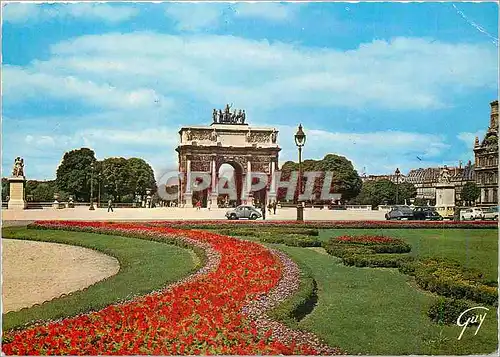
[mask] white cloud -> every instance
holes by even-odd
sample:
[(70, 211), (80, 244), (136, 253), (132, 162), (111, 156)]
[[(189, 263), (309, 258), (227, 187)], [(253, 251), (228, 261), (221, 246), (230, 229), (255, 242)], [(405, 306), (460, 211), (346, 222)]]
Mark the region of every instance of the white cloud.
[[(147, 33), (137, 33), (82, 36), (53, 45), (48, 59), (34, 61), (26, 66), (2, 66), (3, 105), (7, 107), (40, 96), (48, 102), (52, 99), (68, 102), (77, 100), (91, 108), (95, 114), (84, 112), (87, 117), (69, 117), (51, 118), (50, 123), (69, 121), (82, 130), (61, 131), (66, 135), (54, 135), (43, 117), (38, 120), (43, 126), (6, 139), (4, 156), (9, 158), (21, 155), (30, 163), (30, 174), (34, 178), (51, 178), (53, 174), (45, 169), (56, 167), (65, 151), (83, 146), (90, 146), (100, 158), (112, 156), (138, 156), (150, 161), (156, 172), (176, 166), (177, 126), (178, 121), (199, 122), (197, 117), (186, 118), (172, 98), (182, 98), (193, 103), (207, 103), (216, 107), (232, 102), (249, 113), (260, 112), (262, 120), (275, 117), (283, 107), (300, 108), (307, 106), (314, 108), (347, 107), (365, 110), (377, 108), (405, 111), (423, 110), (452, 105), (449, 99), (458, 89), (462, 95), (487, 87), (496, 87), (497, 53), (485, 45), (453, 44), (416, 38), (397, 38), (390, 41), (372, 41), (350, 51), (307, 47), (276, 42), (251, 40), (230, 36), (173, 36)], [(359, 172), (388, 173), (399, 167), (404, 173), (411, 168), (442, 165), (441, 159), (449, 146), (439, 135), (404, 132), (378, 132), (355, 134), (317, 130), (306, 126), (308, 141), (304, 150), (305, 157), (319, 159), (328, 153), (338, 153), (352, 160)], [(283, 149), (280, 161), (296, 160), (296, 148), (292, 140), (296, 127), (276, 126), (280, 131), (279, 141)], [(251, 124), (257, 126), (256, 118), (252, 117)], [(469, 139), (462, 133), (462, 140)], [(19, 142), (27, 143), (20, 148)]]
[(53, 137), (46, 135), (32, 136), (34, 135), (27, 135), (25, 138), (25, 143), (29, 145), (39, 146), (47, 148), (52, 147), (56, 145), (55, 139)]
[(255, 3), (240, 3), (235, 5), (235, 13), (236, 17), (249, 18), (257, 18), (269, 20), (280, 21), (290, 20), (294, 15), (298, 8), (303, 4), (295, 3), (259, 3), (253, 2)]
[(45, 73), (22, 68), (23, 67), (5, 65), (2, 72), (3, 76), (3, 89), (4, 99), (7, 103), (10, 101), (23, 101), (27, 99), (41, 97), (49, 97), (54, 99), (83, 101), (88, 105), (95, 105), (101, 108), (131, 109), (148, 108), (161, 106), (168, 107), (173, 104), (170, 100), (159, 95), (155, 90), (146, 88), (123, 89), (112, 86), (107, 83), (95, 83), (94, 81), (81, 79), (70, 75), (59, 75), (56, 73)]
[(210, 3), (172, 3), (167, 5), (165, 12), (166, 16), (173, 19), (176, 23), (178, 29), (182, 31), (195, 31), (212, 27), (216, 27), (222, 14), (222, 9), (218, 4)]
[(262, 19), (268, 21), (283, 21), (292, 19), (297, 10), (303, 4), (257, 3), (235, 3), (231, 4), (221, 3), (200, 2), (196, 3), (180, 3), (168, 3), (165, 11), (165, 15), (176, 23), (177, 29), (183, 31), (208, 31), (219, 27), (224, 23), (236, 21), (241, 18), (250, 19)]
[[(24, 136), (24, 146), (15, 146), (13, 142), (18, 142), (18, 137), (9, 137), (9, 142), (4, 144), (5, 150), (4, 157), (13, 157), (21, 155), (30, 168), (29, 173), (29, 179), (53, 179), (57, 168), (64, 153), (70, 150), (82, 147), (87, 147), (93, 149), (99, 160), (109, 157), (139, 157), (144, 159), (152, 165), (156, 175), (160, 175), (167, 170), (173, 170), (177, 168), (177, 155), (175, 151), (178, 143), (177, 127), (164, 127), (146, 128), (140, 126), (129, 129), (105, 128), (94, 127), (80, 130), (68, 135), (54, 135), (34, 132)], [(4, 168), (9, 167), (10, 162), (4, 163)]]
[[(95, 127), (75, 131), (72, 135), (26, 134), (24, 149), (15, 155), (22, 155), (32, 166), (31, 174), (33, 178), (51, 178), (55, 171), (39, 173), (33, 165), (44, 167), (57, 167), (64, 152), (81, 147), (89, 147), (95, 151), (98, 159), (117, 156), (124, 157), (141, 157), (150, 163), (158, 177), (163, 173), (177, 168), (177, 154), (175, 150), (178, 144), (177, 127), (160, 126), (152, 128), (138, 126), (133, 128), (103, 128)], [(358, 133), (332, 132), (324, 130), (310, 129), (305, 126), (307, 140), (303, 151), (304, 159), (320, 159), (329, 153), (345, 156), (352, 161), (359, 174), (363, 172), (370, 174), (381, 174), (393, 172), (397, 166), (405, 173), (414, 168), (457, 164), (453, 162), (444, 162), (436, 159), (450, 147), (440, 135), (393, 131)], [(292, 139), (297, 127), (268, 123), (261, 126), (274, 127), (279, 130), (278, 143), (282, 148), (280, 159), (280, 165), (289, 160), (297, 161), (297, 149)], [(417, 156), (423, 159), (418, 161)]]
[(118, 145), (130, 145), (140, 147), (146, 146), (163, 148), (167, 146), (171, 147), (178, 144), (177, 143), (178, 136), (172, 135), (177, 133), (176, 128), (158, 127), (153, 128), (147, 128), (140, 130), (110, 129), (95, 128), (83, 130), (77, 133), (78, 136), (90, 143), (106, 142), (107, 144)]
[[(411, 168), (444, 165), (437, 158), (450, 147), (440, 135), (395, 131), (389, 131), (358, 133), (333, 132), (322, 130), (308, 129), (305, 125), (306, 143), (303, 150), (303, 157), (314, 159), (321, 159), (327, 154), (332, 153), (347, 157), (351, 161), (360, 174), (364, 171), (370, 174), (380, 174), (393, 172), (397, 166), (404, 172), (408, 172)], [(275, 126), (279, 131), (278, 142), (282, 148), (282, 154), (280, 158), (280, 165), (289, 160), (297, 162), (297, 149), (293, 141), (293, 136), (298, 128), (290, 126)], [(416, 157), (421, 157), (422, 161)]]
[(476, 132), (462, 132), (457, 135), (457, 138), (465, 143), (466, 146), (471, 150), (473, 150), (475, 137), (478, 137), (480, 142), (481, 142), (485, 134), (485, 130), (480, 130)]
[(48, 4), (26, 3), (11, 3), (3, 5), (2, 17), (3, 21), (10, 23), (17, 24), (50, 20), (56, 18), (78, 19), (111, 23), (118, 23), (129, 19), (133, 17), (138, 13), (137, 9), (131, 6), (120, 6), (110, 5), (103, 3), (87, 3), (65, 4)]
[(132, 33), (84, 36), (56, 44), (51, 48), (52, 56), (48, 61), (34, 61), (28, 69), (34, 73), (72, 76), (95, 82), (111, 83), (121, 89), (148, 88), (166, 97), (177, 93), (204, 100), (215, 105), (230, 101), (247, 108), (257, 105), (261, 108), (274, 109), (288, 105), (326, 107), (378, 108), (402, 110), (428, 109), (451, 105), (447, 98), (457, 90), (462, 93), (496, 85), (497, 52), (486, 45), (452, 44), (417, 38), (396, 38), (390, 41), (376, 41), (362, 44), (356, 49), (345, 51), (333, 49), (305, 47), (276, 42), (249, 40), (231, 36), (174, 36), (151, 33)]

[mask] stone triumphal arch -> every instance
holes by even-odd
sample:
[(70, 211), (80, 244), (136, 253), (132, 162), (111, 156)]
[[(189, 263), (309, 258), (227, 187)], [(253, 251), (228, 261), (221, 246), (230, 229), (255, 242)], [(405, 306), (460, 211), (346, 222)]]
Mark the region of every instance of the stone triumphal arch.
[[(227, 104), (224, 110), (213, 110), (213, 123), (208, 126), (196, 126), (182, 127), (179, 132), (180, 136), (180, 143), (176, 150), (178, 154), (179, 170), (182, 173), (178, 193), (178, 202), (186, 207), (192, 207), (195, 202), (202, 200), (204, 207), (209, 200), (213, 208), (223, 201), (227, 201), (229, 197), (224, 197), (218, 192), (219, 170), (223, 164), (230, 164), (234, 169), (234, 180), (237, 194), (235, 204), (253, 204), (255, 200), (266, 203), (276, 199), (276, 190), (271, 181), (271, 177), (277, 169), (279, 153), (281, 149), (277, 143), (278, 131), (273, 128), (251, 127), (246, 121), (245, 111), (232, 110)], [(249, 193), (252, 182), (252, 172), (266, 173), (269, 184), (263, 189), (258, 192)], [(192, 175), (196, 172), (202, 172), (210, 175), (211, 181), (209, 187), (202, 191), (197, 190), (192, 187), (196, 182)]]

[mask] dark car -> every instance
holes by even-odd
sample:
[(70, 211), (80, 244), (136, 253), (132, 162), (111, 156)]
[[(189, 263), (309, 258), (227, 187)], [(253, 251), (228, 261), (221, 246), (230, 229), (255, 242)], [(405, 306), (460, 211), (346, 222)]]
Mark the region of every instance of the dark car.
[(254, 220), (263, 216), (262, 215), (255, 207), (246, 205), (241, 205), (231, 210), (228, 210), (225, 215), (228, 219), (232, 219), (247, 218), (253, 220)]
[(431, 207), (416, 207), (413, 209), (414, 213), (414, 218), (412, 219), (419, 220), (443, 220), (443, 217), (438, 213)]
[(413, 219), (414, 217), (414, 211), (408, 206), (393, 206), (390, 211), (385, 214), (386, 221), (387, 220), (391, 220), (395, 219), (399, 220), (404, 219)]

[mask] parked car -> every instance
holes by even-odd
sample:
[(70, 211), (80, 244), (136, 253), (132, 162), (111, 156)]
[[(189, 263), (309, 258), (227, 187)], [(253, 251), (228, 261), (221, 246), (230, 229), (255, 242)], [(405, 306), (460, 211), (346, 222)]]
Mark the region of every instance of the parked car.
[(255, 207), (246, 205), (241, 205), (231, 210), (228, 210), (225, 215), (228, 219), (234, 219), (247, 218), (253, 220), (262, 217), (262, 216), (261, 212), (256, 209)]
[(499, 207), (497, 206), (493, 207), (490, 207), (483, 209), (483, 219), (487, 219), (498, 220)]
[(408, 206), (393, 206), (390, 211), (385, 214), (385, 216), (386, 220), (390, 220), (395, 219), (399, 220), (406, 219), (413, 219), (414, 217), (414, 211)]
[(483, 219), (484, 215), (482, 209), (480, 208), (475, 207), (473, 208), (469, 208), (461, 211), (460, 218), (462, 220), (468, 220)]
[(448, 219), (453, 220), (455, 215), (455, 206), (437, 206), (439, 207), (435, 207), (436, 212), (444, 219)]
[(416, 207), (413, 209), (414, 213), (414, 219), (417, 220), (443, 220), (443, 217), (438, 213), (436, 211), (433, 207)]

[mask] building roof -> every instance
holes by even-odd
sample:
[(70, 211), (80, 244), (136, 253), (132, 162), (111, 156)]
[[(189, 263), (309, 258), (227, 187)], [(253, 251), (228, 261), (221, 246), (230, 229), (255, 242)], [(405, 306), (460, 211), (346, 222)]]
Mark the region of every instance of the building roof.
[[(429, 168), (421, 168), (410, 170), (407, 176), (407, 181), (412, 183), (429, 182), (439, 182), (439, 179), (442, 168), (440, 167), (431, 167)], [(467, 165), (463, 166), (453, 167), (448, 167), (449, 172), (450, 176), (450, 181), (470, 181), (474, 179), (474, 165), (469, 161)]]

